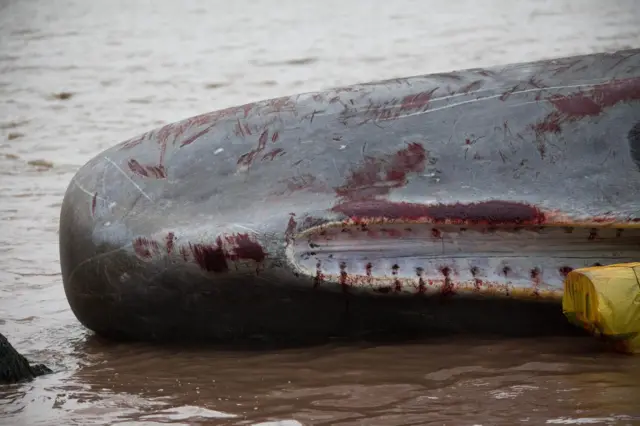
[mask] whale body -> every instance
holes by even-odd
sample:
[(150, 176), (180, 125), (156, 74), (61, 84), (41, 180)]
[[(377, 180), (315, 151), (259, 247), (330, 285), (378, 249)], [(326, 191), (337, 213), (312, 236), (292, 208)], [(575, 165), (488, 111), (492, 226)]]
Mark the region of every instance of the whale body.
[[(402, 329), (454, 326), (467, 330), (502, 322), (517, 331), (540, 329), (563, 316), (557, 302), (562, 296), (564, 277), (574, 268), (639, 260), (640, 244), (640, 50), (636, 49), (388, 80), (260, 101), (196, 116), (155, 129), (114, 146), (94, 157), (77, 172), (66, 191), (60, 216), (60, 253), (64, 288), (73, 313), (86, 327), (105, 337), (139, 339), (232, 339), (243, 336), (331, 333), (350, 324), (384, 328), (393, 323)], [(498, 319), (500, 309), (509, 320)]]

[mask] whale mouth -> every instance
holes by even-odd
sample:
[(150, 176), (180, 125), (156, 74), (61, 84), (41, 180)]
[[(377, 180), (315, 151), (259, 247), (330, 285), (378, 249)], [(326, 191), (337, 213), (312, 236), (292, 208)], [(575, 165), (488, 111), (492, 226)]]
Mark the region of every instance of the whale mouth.
[(522, 297), (562, 297), (564, 277), (573, 269), (584, 267), (637, 261), (640, 257), (640, 228), (610, 225), (598, 227), (578, 226), (502, 224), (495, 225), (477, 224), (441, 224), (408, 222), (380, 223), (349, 222), (331, 224), (309, 229), (297, 236), (290, 251), (295, 268), (302, 274), (312, 277), (315, 287), (333, 287), (379, 294), (423, 294), (434, 293), (447, 294), (468, 293)]

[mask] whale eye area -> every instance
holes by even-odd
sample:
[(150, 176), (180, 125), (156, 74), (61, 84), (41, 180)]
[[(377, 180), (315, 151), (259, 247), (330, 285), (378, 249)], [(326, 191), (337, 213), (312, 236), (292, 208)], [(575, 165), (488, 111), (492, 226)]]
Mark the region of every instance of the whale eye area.
[(630, 151), (630, 155), (640, 171), (640, 122), (637, 122), (631, 129), (628, 134), (628, 138)]

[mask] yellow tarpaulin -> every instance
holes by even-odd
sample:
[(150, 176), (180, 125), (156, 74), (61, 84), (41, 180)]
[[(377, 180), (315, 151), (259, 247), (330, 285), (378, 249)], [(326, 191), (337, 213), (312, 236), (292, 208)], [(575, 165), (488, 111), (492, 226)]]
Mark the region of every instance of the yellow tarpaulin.
[(640, 262), (583, 268), (571, 271), (567, 276), (564, 283), (563, 312), (570, 321), (612, 344), (616, 350), (628, 353), (640, 353)]

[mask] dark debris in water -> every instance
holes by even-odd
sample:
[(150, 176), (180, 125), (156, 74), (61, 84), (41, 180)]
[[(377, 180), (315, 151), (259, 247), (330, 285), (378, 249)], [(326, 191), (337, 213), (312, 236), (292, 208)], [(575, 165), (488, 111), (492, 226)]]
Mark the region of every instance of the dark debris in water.
[(228, 85), (227, 83), (219, 82), (213, 82), (211, 83), (205, 84), (205, 88), (208, 89), (216, 89), (224, 87)]
[(70, 92), (61, 92), (52, 94), (53, 99), (62, 100), (67, 100), (71, 98), (74, 94)]
[(49, 169), (53, 167), (53, 163), (46, 160), (39, 159), (37, 160), (32, 160), (28, 161), (28, 164), (32, 166), (36, 167), (41, 170)]
[(21, 120), (17, 121), (11, 121), (3, 123), (0, 123), (0, 129), (11, 129), (19, 127), (25, 125), (29, 123), (29, 120)]
[(9, 140), (13, 140), (24, 137), (25, 135), (22, 133), (16, 132), (12, 132), (8, 134), (7, 139)]

